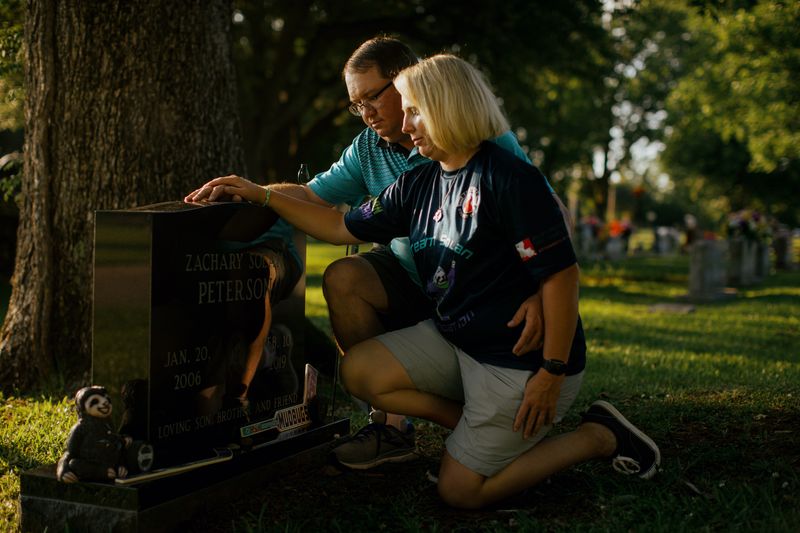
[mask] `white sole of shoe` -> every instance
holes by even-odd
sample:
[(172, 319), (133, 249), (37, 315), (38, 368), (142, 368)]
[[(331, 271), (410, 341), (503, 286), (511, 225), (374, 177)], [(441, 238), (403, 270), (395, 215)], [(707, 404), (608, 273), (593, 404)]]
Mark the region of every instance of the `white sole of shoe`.
[(637, 474), (643, 479), (650, 479), (657, 473), (661, 460), (661, 456), (659, 448), (652, 439), (640, 430), (629, 421), (611, 404), (602, 400), (594, 401), (592, 405), (599, 405), (610, 413), (627, 429), (643, 441), (654, 451), (655, 459), (653, 466), (648, 471)]

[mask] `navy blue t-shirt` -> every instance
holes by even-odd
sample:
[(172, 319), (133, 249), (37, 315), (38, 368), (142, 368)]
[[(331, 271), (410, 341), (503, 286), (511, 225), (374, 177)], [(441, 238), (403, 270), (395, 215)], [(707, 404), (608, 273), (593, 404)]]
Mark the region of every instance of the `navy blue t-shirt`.
[[(542, 349), (518, 357), (511, 352), (524, 327), (508, 328), (507, 324), (524, 300), (537, 291), (543, 279), (574, 264), (576, 259), (563, 218), (544, 177), (539, 170), (492, 143), (485, 142), (462, 170), (447, 173), (435, 162), (419, 166), (403, 174), (378, 197), (347, 213), (345, 223), (349, 231), (360, 240), (386, 243), (398, 236), (409, 236), (412, 253), (425, 292), (436, 304), (435, 324), (445, 338), (482, 363), (536, 371), (542, 364)], [(568, 375), (579, 373), (585, 367), (585, 340), (579, 318), (568, 364)]]

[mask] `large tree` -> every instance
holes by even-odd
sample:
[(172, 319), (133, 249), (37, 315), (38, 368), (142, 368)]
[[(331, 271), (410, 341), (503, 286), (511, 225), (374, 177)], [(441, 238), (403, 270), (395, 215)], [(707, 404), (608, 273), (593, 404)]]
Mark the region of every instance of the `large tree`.
[(668, 101), (671, 133), (665, 159), (674, 177), (705, 182), (704, 191), (710, 195), (726, 197), (732, 209), (754, 207), (767, 210), (789, 223), (800, 222), (800, 211), (792, 193), (800, 186), (800, 36), (797, 30), (800, 23), (800, 3), (774, 0), (756, 3), (735, 1), (732, 7), (695, 8), (686, 25), (691, 37), (691, 50), (687, 57), (690, 67), (671, 93)]
[(88, 368), (91, 350), (93, 212), (177, 199), (202, 180), (227, 171), (244, 171), (229, 40), (232, 9), (229, 0), (166, 2), (160, 0), (63, 2), (56, 0), (28, 0), (25, 27), (26, 62), (25, 151), (21, 212), (12, 296), (0, 339), (0, 386), (26, 388), (56, 374), (79, 378)]
[[(564, 96), (564, 106), (576, 110), (596, 107), (592, 80), (602, 82), (595, 64), (606, 62), (606, 36), (600, 23), (601, 3), (597, 0), (506, 0), (501, 7), (481, 0), (446, 2), (435, 0), (352, 0), (346, 3), (338, 0), (235, 0), (234, 37), (245, 148), (251, 178), (268, 181), (292, 178), (300, 162), (309, 163), (313, 171), (323, 171), (364, 125), (346, 111), (348, 100), (340, 72), (348, 56), (363, 41), (380, 33), (392, 33), (410, 44), (422, 56), (449, 50), (478, 65), (489, 77), (509, 113), (512, 124), (531, 133), (524, 142), (533, 150), (554, 139), (571, 151), (548, 149), (548, 170), (558, 170), (573, 165), (576, 145), (586, 147), (587, 129), (598, 130), (599, 123), (593, 119), (573, 120), (565, 127), (564, 110), (553, 105), (548, 95)], [(585, 90), (561, 91), (572, 82), (585, 86)]]

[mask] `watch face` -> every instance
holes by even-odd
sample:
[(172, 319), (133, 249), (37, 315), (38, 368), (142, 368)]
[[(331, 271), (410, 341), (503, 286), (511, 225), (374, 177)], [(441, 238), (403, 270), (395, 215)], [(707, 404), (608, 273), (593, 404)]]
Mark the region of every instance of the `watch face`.
[(544, 369), (552, 374), (557, 375), (561, 375), (565, 374), (568, 365), (564, 362), (556, 360), (544, 360), (543, 365)]

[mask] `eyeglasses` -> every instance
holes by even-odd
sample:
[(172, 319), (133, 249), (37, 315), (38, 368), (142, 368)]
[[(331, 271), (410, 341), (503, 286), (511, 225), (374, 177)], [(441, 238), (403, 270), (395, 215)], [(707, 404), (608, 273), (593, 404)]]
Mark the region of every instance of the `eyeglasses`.
[(348, 109), (351, 114), (358, 117), (362, 116), (365, 108), (376, 109), (378, 100), (384, 91), (394, 84), (391, 81), (390, 82), (373, 95), (362, 100), (363, 101), (351, 103)]

